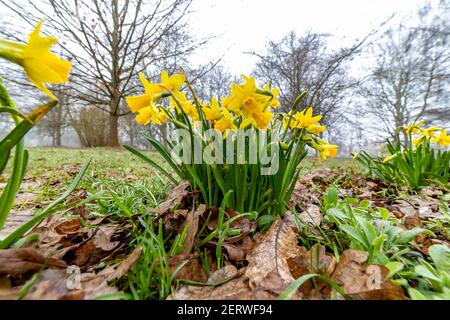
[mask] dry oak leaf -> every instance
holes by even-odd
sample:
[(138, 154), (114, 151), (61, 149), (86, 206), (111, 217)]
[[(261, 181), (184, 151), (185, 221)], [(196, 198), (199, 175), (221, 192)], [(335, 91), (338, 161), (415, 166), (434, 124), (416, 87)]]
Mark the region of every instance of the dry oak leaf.
[(294, 280), (288, 265), (288, 259), (295, 257), (302, 254), (302, 250), (297, 244), (297, 239), (298, 235), (295, 226), (289, 218), (289, 214), (285, 214), (283, 219), (278, 218), (264, 234), (259, 234), (253, 239), (257, 242), (251, 253), (247, 255), (246, 259), (248, 263), (245, 274), (249, 281), (250, 288), (254, 289), (260, 285), (262, 281), (269, 273), (273, 272), (278, 273), (281, 279), (288, 284)]
[(186, 224), (188, 227), (186, 238), (183, 244), (182, 256), (187, 258), (190, 254), (194, 245), (199, 225), (199, 217), (205, 212), (206, 208), (205, 204), (200, 204), (198, 208), (194, 212), (194, 206), (192, 209), (186, 219), (185, 224), (183, 227), (184, 228)]
[(222, 244), (223, 246), (226, 250), (228, 254), (228, 260), (238, 262), (245, 260), (245, 258), (249, 252), (253, 249), (254, 245), (254, 241), (247, 236), (237, 242), (232, 244), (225, 242)]
[(81, 225), (80, 219), (74, 219), (70, 220), (64, 221), (57, 225), (54, 229), (57, 233), (61, 235), (72, 234), (79, 232)]
[(311, 226), (320, 226), (320, 225), (323, 220), (323, 216), (318, 206), (311, 204), (307, 209), (303, 211), (298, 215), (302, 222), (303, 222)]
[(187, 208), (185, 199), (189, 193), (189, 181), (183, 179), (171, 192), (168, 197), (168, 200), (159, 206), (155, 211), (161, 215), (161, 216), (166, 214), (170, 212), (174, 206), (179, 204), (182, 209)]
[(83, 273), (81, 276), (81, 285), (84, 295), (84, 299), (93, 299), (100, 296), (111, 294), (119, 292), (117, 288), (109, 286), (109, 282), (113, 280), (121, 278), (125, 273), (129, 271), (132, 266), (137, 262), (140, 257), (142, 253), (142, 247), (139, 246), (135, 248), (131, 254), (127, 258), (121, 262), (107, 267), (98, 273)]
[(23, 248), (17, 249), (13, 249), (4, 249), (0, 250), (0, 275), (20, 275), (26, 273), (30, 271), (37, 271), (41, 269), (46, 267), (55, 268), (63, 268), (67, 267), (66, 262), (52, 258), (48, 258), (41, 254), (41, 252), (35, 249), (31, 248)]
[[(174, 276), (174, 280), (189, 280), (199, 282), (207, 282), (207, 275), (203, 267), (202, 262), (199, 257), (194, 254), (191, 254), (187, 257), (180, 255), (169, 257), (169, 264), (171, 275), (178, 269), (181, 264), (184, 264), (178, 272)], [(213, 269), (214, 265), (211, 266), (212, 261), (207, 261)]]
[(83, 291), (81, 289), (77, 289), (73, 290), (69, 289), (67, 284), (68, 278), (68, 273), (64, 270), (52, 269), (48, 269), (43, 271), (40, 275), (38, 280), (32, 287), (29, 292), (24, 299), (31, 300), (76, 300), (83, 299), (84, 295)]
[(388, 273), (388, 269), (381, 265), (373, 265), (365, 263), (368, 257), (368, 253), (357, 250), (349, 249), (344, 251), (340, 257), (340, 261), (332, 275), (331, 279), (341, 286), (345, 293), (355, 299), (374, 300), (402, 300), (407, 299), (402, 288), (385, 279)]

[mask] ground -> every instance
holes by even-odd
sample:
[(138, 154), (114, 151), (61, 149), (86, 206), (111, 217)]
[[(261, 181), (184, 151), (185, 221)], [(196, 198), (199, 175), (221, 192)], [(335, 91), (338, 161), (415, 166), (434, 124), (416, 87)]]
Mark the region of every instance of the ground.
[[(244, 299), (289, 298), (326, 299), (339, 297), (370, 299), (409, 299), (417, 286), (439, 294), (445, 291), (439, 283), (430, 285), (420, 273), (414, 274), (417, 265), (434, 257), (428, 250), (434, 244), (449, 246), (450, 223), (448, 206), (450, 199), (447, 192), (431, 187), (416, 193), (409, 193), (367, 177), (352, 159), (337, 159), (321, 162), (309, 159), (303, 162), (304, 170), (291, 199), (291, 210), (281, 219), (276, 220), (268, 230), (256, 230), (254, 221), (240, 217), (232, 227), (240, 230), (242, 236), (238, 240), (224, 239), (222, 246), (225, 267), (219, 269), (206, 253), (216, 247), (217, 242), (207, 240), (203, 246), (196, 238), (197, 227), (184, 231), (181, 227), (190, 222), (190, 226), (212, 223), (202, 220), (209, 209), (191, 207), (193, 193), (182, 183), (177, 186), (170, 185), (151, 168), (125, 150), (116, 149), (78, 149), (34, 148), (30, 151), (30, 163), (13, 211), (0, 235), (1, 240), (57, 198), (73, 180), (85, 160), (91, 159), (89, 169), (73, 194), (59, 206), (17, 246), (34, 251), (0, 257), (5, 264), (0, 270), (0, 279), (7, 273), (7, 285), (0, 281), (0, 298), (13, 298), (19, 295), (23, 298), (36, 299), (84, 298), (185, 299), (222, 298)], [(67, 290), (67, 273), (60, 270), (70, 265), (79, 266), (83, 290)], [(368, 276), (375, 265), (383, 276), (375, 289), (367, 287)], [(148, 157), (165, 166), (159, 155), (148, 151)], [(307, 279), (300, 283), (304, 276), (313, 273), (320, 274), (318, 281)], [(398, 232), (391, 238), (383, 238), (387, 230)], [(164, 228), (153, 228), (158, 221), (164, 221)], [(384, 251), (377, 248), (377, 238), (383, 243)], [(55, 259), (45, 263), (42, 253)], [(46, 291), (45, 281), (52, 283), (52, 290)], [(172, 237), (178, 235), (168, 246), (167, 237)], [(184, 243), (177, 249), (177, 241), (182, 238)], [(440, 265), (431, 260), (433, 269)], [(0, 180), (0, 190), (6, 184)], [(31, 277), (38, 270), (39, 277)]]

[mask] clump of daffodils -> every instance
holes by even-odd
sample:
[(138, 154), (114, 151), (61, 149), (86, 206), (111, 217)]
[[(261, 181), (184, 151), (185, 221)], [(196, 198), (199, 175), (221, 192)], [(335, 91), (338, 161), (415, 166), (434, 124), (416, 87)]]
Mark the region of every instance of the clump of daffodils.
[(401, 141), (399, 132), (394, 142), (387, 139), (386, 150), (387, 156), (383, 157), (372, 156), (363, 151), (359, 152), (354, 158), (360, 162), (374, 175), (389, 183), (416, 190), (430, 184), (435, 184), (445, 188), (449, 188), (450, 176), (450, 151), (443, 150), (450, 145), (450, 136), (447, 135), (447, 130), (439, 127), (424, 127), (424, 121), (419, 121), (400, 128), (405, 133), (406, 141)]
[(413, 136), (412, 141), (414, 145), (418, 145), (424, 142), (428, 142), (435, 143), (441, 148), (445, 147), (450, 146), (450, 137), (445, 129), (438, 127), (431, 127), (425, 128), (420, 126), (424, 124), (424, 120), (419, 122), (410, 124), (409, 126), (403, 127), (408, 136)]
[[(407, 126), (402, 127), (406, 134), (409, 138), (414, 146), (416, 147), (422, 144), (427, 143), (427, 144), (434, 143), (440, 148), (444, 148), (450, 145), (450, 137), (445, 129), (438, 127), (430, 127), (426, 128), (421, 126), (426, 122), (424, 121), (420, 121), (418, 122), (414, 122)], [(382, 163), (388, 163), (396, 158), (402, 154), (400, 153), (396, 153), (392, 155), (389, 155), (382, 160)]]
[[(332, 145), (319, 138), (320, 134), (326, 130), (325, 126), (318, 124), (323, 116), (319, 115), (313, 116), (313, 108), (309, 106), (306, 110), (284, 114), (280, 112), (280, 117), (275, 117), (275, 111), (281, 105), (277, 98), (279, 92), (279, 88), (271, 88), (268, 83), (262, 88), (258, 88), (254, 78), (242, 75), (244, 82), (238, 84), (232, 83), (229, 96), (224, 96), (219, 101), (215, 98), (208, 102), (201, 102), (195, 98), (195, 93), (191, 91), (192, 100), (182, 90), (187, 78), (182, 74), (168, 75), (167, 71), (162, 71), (159, 83), (149, 82), (141, 72), (139, 76), (145, 92), (141, 95), (127, 97), (126, 101), (131, 111), (137, 113), (136, 120), (140, 125), (154, 124), (159, 125), (167, 121), (174, 123), (176, 127), (186, 126), (188, 121), (190, 126), (200, 123), (204, 126), (213, 128), (220, 132), (225, 139), (230, 132), (251, 127), (261, 131), (270, 130), (280, 127), (285, 131), (290, 130), (292, 134), (301, 134), (303, 141), (307, 142), (309, 146), (317, 150), (322, 159), (336, 156), (338, 149), (337, 145)], [(162, 103), (163, 98), (169, 98), (169, 107), (164, 107)], [(278, 123), (275, 119), (281, 119)]]
[[(208, 207), (221, 206), (229, 207), (241, 213), (250, 213), (256, 220), (259, 216), (265, 223), (269, 223), (275, 215), (282, 215), (288, 208), (288, 202), (300, 173), (300, 163), (308, 153), (308, 146), (316, 150), (322, 159), (336, 156), (337, 146), (328, 143), (320, 138), (321, 133), (327, 129), (319, 123), (322, 117), (314, 114), (312, 107), (297, 112), (296, 108), (304, 94), (298, 97), (289, 113), (276, 112), (280, 105), (278, 99), (279, 89), (270, 87), (267, 83), (263, 88), (257, 86), (254, 78), (243, 76), (243, 83), (232, 83), (229, 95), (206, 102), (196, 98), (196, 93), (183, 74), (170, 75), (164, 70), (158, 83), (149, 82), (142, 73), (140, 77), (144, 90), (144, 94), (126, 97), (126, 101), (132, 111), (136, 113), (136, 121), (143, 125), (151, 124), (160, 125), (167, 122), (184, 133), (188, 143), (187, 157), (182, 161), (174, 161), (172, 146), (180, 144), (177, 137), (166, 146), (150, 136), (148, 140), (170, 165), (178, 179), (131, 146), (124, 146), (161, 172), (172, 181), (176, 183), (181, 179), (189, 180), (190, 188), (199, 190), (203, 201)], [(203, 149), (203, 159), (212, 159), (213, 161), (197, 161), (198, 149)], [(178, 130), (171, 134), (178, 137)], [(263, 219), (262, 214), (271, 216)]]

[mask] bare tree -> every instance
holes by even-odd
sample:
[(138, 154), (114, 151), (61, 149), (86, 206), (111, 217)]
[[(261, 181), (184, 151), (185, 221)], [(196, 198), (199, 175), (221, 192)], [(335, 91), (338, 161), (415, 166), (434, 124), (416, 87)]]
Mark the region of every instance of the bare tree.
[(267, 53), (264, 55), (251, 53), (259, 58), (254, 74), (260, 79), (269, 83), (273, 86), (280, 88), (280, 94), (279, 99), (284, 111), (288, 111), (297, 96), (306, 90), (308, 93), (299, 108), (313, 106), (318, 113), (322, 114), (324, 123), (331, 125), (334, 118), (338, 115), (337, 110), (348, 102), (350, 89), (354, 88), (359, 83), (350, 76), (348, 64), (359, 52), (365, 40), (359, 42), (353, 46), (333, 51), (328, 48), (327, 41), (328, 35), (309, 32), (299, 38), (294, 32), (291, 32), (279, 42), (270, 41), (267, 45)]
[(14, 3), (5, 0), (1, 0), (4, 6), (12, 10), (26, 21), (34, 24), (38, 18), (45, 17), (47, 26), (63, 40), (62, 47), (73, 60), (71, 87), (75, 99), (96, 107), (109, 114), (107, 144), (116, 147), (119, 143), (119, 118), (130, 113), (123, 102), (124, 97), (135, 92), (136, 75), (168, 55), (181, 55), (192, 51), (204, 42), (184, 43), (182, 48), (177, 47), (161, 56), (158, 48), (161, 42), (172, 33), (185, 27), (182, 19), (188, 12), (191, 0), (173, 0), (169, 1), (157, 0), (150, 1), (142, 0), (77, 0), (73, 1), (47, 0), (37, 3), (31, 0)]
[(196, 89), (199, 96), (203, 101), (210, 101), (214, 96), (219, 102), (221, 98), (229, 94), (229, 90), (232, 82), (237, 80), (224, 66), (220, 65), (216, 65), (216, 66), (209, 71), (209, 72), (198, 78), (195, 84)]
[[(374, 116), (379, 131), (388, 132), (394, 139), (399, 128), (419, 119), (432, 119), (443, 124), (450, 122), (450, 109), (448, 105), (450, 77), (450, 33), (446, 32), (450, 29), (450, 3), (442, 1), (438, 7), (434, 9), (428, 5), (422, 8), (416, 17), (409, 17), (405, 19), (396, 27), (388, 29), (371, 49), (376, 58), (376, 62), (370, 77), (362, 87), (362, 95), (365, 100), (367, 114)], [(410, 20), (419, 22), (411, 26)]]

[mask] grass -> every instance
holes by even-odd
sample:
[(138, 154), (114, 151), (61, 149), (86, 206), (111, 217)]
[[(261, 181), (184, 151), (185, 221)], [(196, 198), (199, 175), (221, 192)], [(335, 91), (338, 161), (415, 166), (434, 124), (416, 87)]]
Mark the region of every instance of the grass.
[[(148, 177), (152, 170), (124, 149), (99, 148), (83, 149), (45, 148), (30, 148), (30, 161), (29, 170), (26, 176), (35, 177), (51, 174), (52, 173), (59, 174), (66, 168), (70, 169), (70, 167), (79, 165), (86, 159), (92, 158), (90, 169), (91, 176), (105, 178), (111, 177), (120, 178), (124, 178), (132, 176), (141, 177)], [(148, 156), (158, 162), (162, 161), (157, 153), (147, 152)]]
[[(61, 189), (68, 185), (72, 180), (85, 160), (92, 159), (87, 172), (79, 187), (89, 192), (95, 192), (99, 190), (117, 190), (125, 188), (146, 189), (149, 181), (154, 178), (159, 179), (158, 175), (148, 166), (125, 150), (121, 149), (102, 148), (82, 149), (48, 148), (30, 148), (30, 162), (25, 177), (25, 182), (21, 187), (20, 193), (33, 193), (37, 196), (33, 205), (42, 205), (54, 199), (61, 193)], [(0, 179), (0, 189), (2, 188), (1, 183), (6, 181), (11, 168), (7, 168), (5, 173)], [(150, 152), (146, 154), (156, 161), (161, 162), (161, 158), (156, 154)], [(16, 204), (14, 210), (20, 210), (27, 209), (22, 204)]]
[[(21, 188), (21, 192), (31, 192), (37, 194), (36, 204), (43, 204), (56, 198), (61, 190), (61, 185), (68, 185), (76, 174), (84, 160), (92, 159), (88, 170), (79, 187), (89, 192), (101, 190), (114, 190), (125, 193), (132, 193), (131, 189), (139, 193), (148, 188), (149, 181), (153, 179), (166, 181), (165, 177), (160, 177), (152, 167), (121, 147), (116, 149), (108, 148), (74, 149), (62, 148), (30, 148), (30, 162), (25, 177), (25, 182)], [(353, 159), (338, 158), (319, 162), (312, 158), (307, 158), (302, 164), (305, 173), (311, 168), (329, 167), (334, 168), (357, 168), (357, 164)], [(170, 171), (170, 167), (166, 164), (157, 152), (144, 152), (148, 157)], [(0, 183), (4, 182), (10, 171), (8, 167), (4, 176), (0, 178)], [(15, 210), (20, 210), (25, 208), (16, 205)]]

